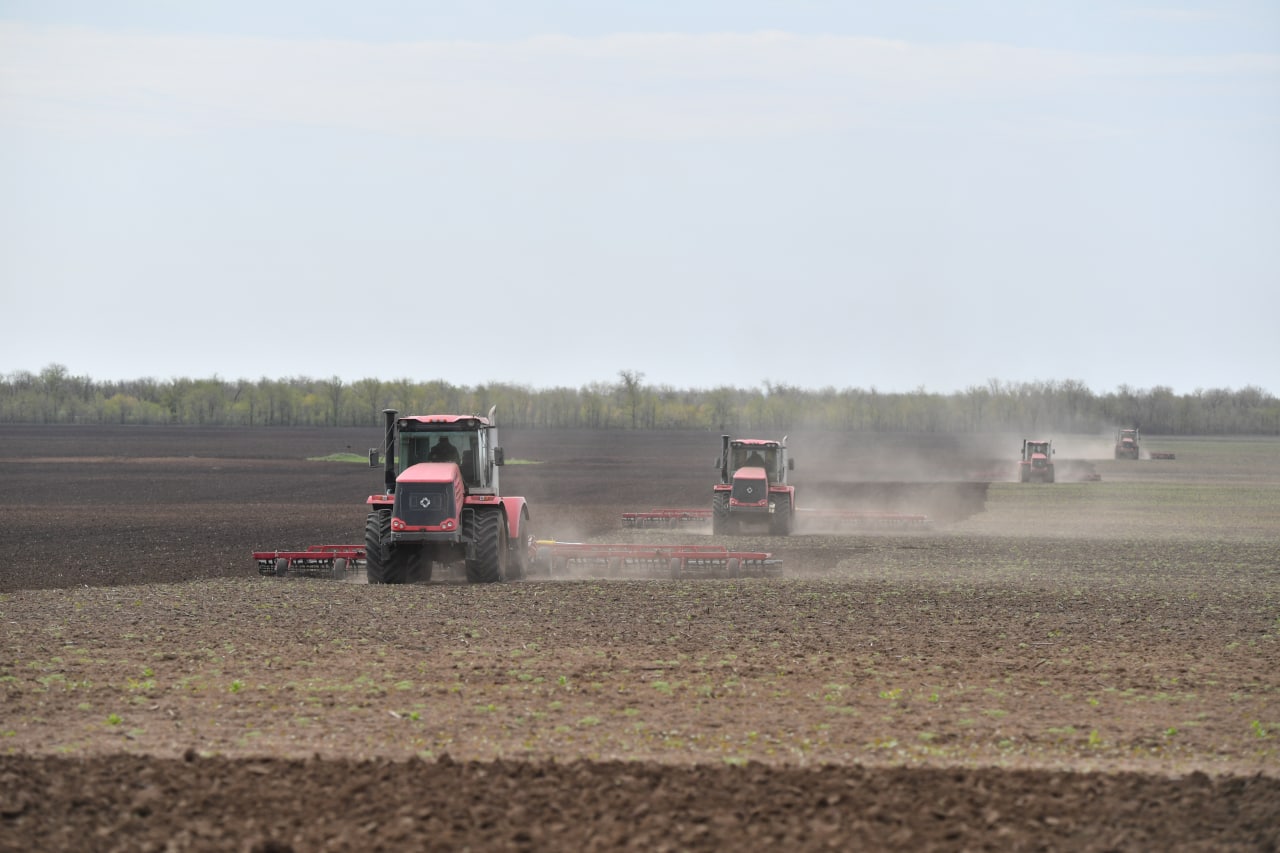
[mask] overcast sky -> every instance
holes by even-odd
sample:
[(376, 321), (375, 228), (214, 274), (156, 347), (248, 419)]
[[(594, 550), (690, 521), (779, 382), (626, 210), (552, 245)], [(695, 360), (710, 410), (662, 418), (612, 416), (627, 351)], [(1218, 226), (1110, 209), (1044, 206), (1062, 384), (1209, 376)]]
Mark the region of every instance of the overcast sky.
[(0, 374), (58, 364), (96, 379), (370, 377), (575, 387), (637, 370), (646, 384), (693, 388), (763, 384), (951, 392), (988, 381), (1081, 380), (1094, 390), (1257, 386), (1280, 394), (1280, 5), (1272, 0), (958, 2), (803, 0), (550, 0), (172, 3), (167, 0), (0, 0)]

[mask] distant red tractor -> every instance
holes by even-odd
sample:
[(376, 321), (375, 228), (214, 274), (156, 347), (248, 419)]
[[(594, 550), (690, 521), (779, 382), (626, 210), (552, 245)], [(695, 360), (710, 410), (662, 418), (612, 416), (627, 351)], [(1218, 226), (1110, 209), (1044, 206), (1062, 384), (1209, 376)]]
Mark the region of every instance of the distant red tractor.
[(1022, 454), (1018, 464), (1019, 482), (1025, 483), (1032, 482), (1055, 483), (1055, 469), (1053, 458), (1054, 452), (1051, 441), (1043, 440), (1030, 440), (1024, 439), (1022, 446)]
[(772, 535), (789, 535), (793, 529), (795, 517), (795, 488), (787, 483), (788, 471), (794, 470), (794, 460), (788, 457), (785, 436), (781, 441), (757, 439), (733, 439), (728, 435), (722, 435), (722, 451), (716, 463), (720, 473), (720, 482), (713, 486), (712, 513), (712, 532), (717, 535), (737, 533), (748, 527), (764, 527)]
[[(364, 551), (369, 584), (422, 582), (431, 578), (433, 564), (464, 563), (468, 582), (487, 583), (523, 579), (533, 556), (533, 542), (529, 532), (529, 510), (524, 498), (500, 495), (498, 470), (504, 463), (503, 449), (497, 445), (497, 431), (492, 408), (486, 418), (478, 415), (435, 415), (398, 417), (396, 410), (385, 410), (385, 493), (369, 496)], [(370, 450), (370, 467), (378, 466), (378, 450)]]
[(1139, 459), (1139, 432), (1137, 428), (1130, 429), (1120, 429), (1117, 434), (1115, 445), (1115, 459), (1130, 459), (1135, 460)]

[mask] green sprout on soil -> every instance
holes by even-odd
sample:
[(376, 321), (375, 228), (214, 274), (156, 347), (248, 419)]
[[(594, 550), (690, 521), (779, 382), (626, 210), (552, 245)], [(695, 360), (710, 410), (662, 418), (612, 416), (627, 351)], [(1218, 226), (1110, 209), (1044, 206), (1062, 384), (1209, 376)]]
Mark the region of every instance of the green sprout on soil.
[(1270, 731), (1258, 720), (1251, 721), (1250, 726), (1256, 736), (1260, 739), (1268, 739), (1271, 735)]
[(123, 721), (122, 716), (112, 713), (107, 716), (106, 721), (108, 725), (115, 726), (120, 725)]
[(239, 693), (243, 689), (245, 685), (243, 681), (236, 679), (231, 682), (229, 689), (231, 693)]

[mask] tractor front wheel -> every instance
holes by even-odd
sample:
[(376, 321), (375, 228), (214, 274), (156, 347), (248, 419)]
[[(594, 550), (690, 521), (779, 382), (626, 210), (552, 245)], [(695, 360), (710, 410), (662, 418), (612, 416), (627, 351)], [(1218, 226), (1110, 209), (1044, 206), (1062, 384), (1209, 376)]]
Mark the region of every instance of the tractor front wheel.
[(725, 535), (729, 533), (729, 492), (718, 491), (713, 493), (712, 516), (712, 531), (714, 535)]
[(389, 536), (391, 514), (389, 510), (373, 510), (367, 515), (365, 538), (365, 555), (367, 579), (368, 584), (380, 584), (390, 582), (387, 578), (386, 552), (383, 544)]
[(774, 501), (774, 512), (770, 521), (770, 534), (777, 536), (787, 536), (791, 534), (793, 518), (791, 500), (790, 495), (779, 495)]
[(481, 511), (469, 512), (464, 520), (464, 533), (470, 532), (468, 537), (474, 543), (475, 559), (468, 559), (465, 564), (466, 575), (469, 583), (497, 583), (508, 579), (508, 559), (509, 555), (507, 527), (503, 513), (497, 510)]

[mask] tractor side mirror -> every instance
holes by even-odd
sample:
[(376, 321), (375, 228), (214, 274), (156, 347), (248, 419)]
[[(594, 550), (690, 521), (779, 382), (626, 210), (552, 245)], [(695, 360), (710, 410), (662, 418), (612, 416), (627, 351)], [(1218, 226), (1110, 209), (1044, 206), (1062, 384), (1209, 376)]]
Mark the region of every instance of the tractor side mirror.
[(505, 462), (505, 457), (503, 447), (495, 447), (493, 453), (493, 461), (496, 466), (504, 466)]
[(375, 448), (370, 448), (368, 452), (369, 467), (374, 468), (378, 467), (380, 463), (379, 451)]
[(795, 462), (794, 458), (788, 458), (787, 463), (788, 470), (795, 470)]

